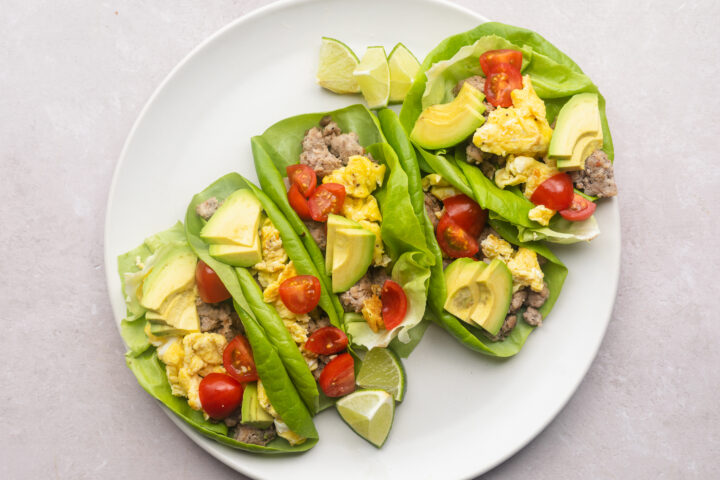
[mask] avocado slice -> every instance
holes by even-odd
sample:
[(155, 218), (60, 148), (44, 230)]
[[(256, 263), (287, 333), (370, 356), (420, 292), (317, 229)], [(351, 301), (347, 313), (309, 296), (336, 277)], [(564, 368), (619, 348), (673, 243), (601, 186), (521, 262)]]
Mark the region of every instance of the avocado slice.
[(327, 233), (325, 259), (325, 267), (327, 275), (331, 275), (332, 271), (334, 247), (334, 240), (337, 229), (342, 228), (363, 228), (361, 224), (345, 217), (334, 214), (328, 214), (327, 227)]
[(262, 255), (259, 235), (256, 229), (256, 234), (251, 246), (228, 244), (209, 244), (209, 254), (218, 260), (229, 265), (240, 267), (250, 267), (256, 264), (262, 260)]
[(167, 325), (163, 324), (155, 323), (149, 323), (150, 327), (150, 333), (156, 337), (169, 336), (183, 336), (193, 332), (180, 329)]
[(598, 96), (594, 93), (582, 93), (574, 96), (562, 107), (558, 115), (555, 129), (553, 133), (549, 147), (549, 157), (556, 161), (559, 170), (576, 170), (583, 169), (585, 160), (592, 152), (602, 147), (603, 143), (603, 136), (598, 105)]
[(495, 259), (474, 279), (478, 290), (477, 305), (470, 316), (470, 320), (493, 335), (498, 333), (508, 313), (512, 296), (513, 281), (511, 272), (502, 260)]
[(159, 256), (151, 271), (143, 283), (141, 305), (149, 310), (159, 311), (169, 298), (177, 293), (188, 289), (194, 284), (197, 259), (193, 252), (187, 247), (176, 247), (158, 254)]
[(145, 318), (152, 324), (158, 324), (165, 325), (187, 331), (199, 331), (199, 319), (196, 306), (196, 295), (194, 289), (190, 289), (177, 293), (166, 302), (159, 311), (148, 311)]
[(270, 427), (274, 420), (272, 416), (265, 411), (259, 404), (257, 389), (257, 385), (254, 381), (246, 384), (244, 389), (241, 410), (241, 424), (262, 429)]
[(333, 246), (332, 289), (334, 293), (347, 291), (366, 273), (372, 262), (376, 237), (374, 233), (366, 229), (350, 227), (352, 228), (339, 228), (334, 231)]
[(478, 286), (474, 279), (488, 266), (483, 262), (474, 260), (470, 258), (461, 258), (456, 260), (447, 267), (444, 273), (447, 287), (447, 297), (444, 305), (444, 309), (458, 318), (468, 323), (472, 323), (469, 318), (477, 306), (480, 294)]
[(212, 244), (230, 244), (252, 246), (258, 231), (262, 209), (261, 203), (249, 189), (240, 189), (229, 195), (200, 232), (201, 238)]
[(449, 147), (457, 144), (475, 132), (485, 121), (483, 114), (485, 110), (483, 93), (466, 82), (455, 99), (447, 104), (432, 105), (424, 110), (416, 122), (410, 135), (411, 140), (421, 147), (428, 149), (437, 149)]

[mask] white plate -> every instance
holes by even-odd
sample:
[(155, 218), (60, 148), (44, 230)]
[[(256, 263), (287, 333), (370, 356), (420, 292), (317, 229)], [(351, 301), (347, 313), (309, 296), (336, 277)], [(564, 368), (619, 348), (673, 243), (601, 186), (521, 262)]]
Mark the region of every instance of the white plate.
[[(445, 37), (472, 28), (486, 19), (459, 7), (434, 1), (335, 0), (276, 3), (235, 21), (208, 39), (173, 70), (146, 105), (130, 134), (117, 165), (107, 207), (105, 249), (107, 278), (116, 322), (124, 317), (124, 307), (116, 271), (116, 256), (138, 245), (145, 237), (182, 219), (190, 197), (222, 174), (235, 170), (255, 180), (249, 138), (277, 121), (296, 114), (336, 109), (358, 101), (358, 97), (333, 95), (315, 85), (314, 77), (321, 35), (342, 39), (361, 55), (368, 45), (384, 45), (388, 51), (400, 40), (421, 58)], [(467, 350), (433, 325), (407, 364), (408, 390), (406, 400), (399, 406), (389, 440), (380, 451), (354, 434), (331, 409), (315, 419), (321, 440), (309, 453), (293, 456), (259, 456), (227, 448), (197, 434), (168, 412), (182, 431), (215, 457), (242, 473), (262, 479), (316, 479), (319, 472), (341, 472), (343, 479), (464, 478), (481, 474), (512, 455), (541, 431), (566, 403), (591, 365), (611, 315), (619, 271), (620, 247), (619, 219), (616, 201), (600, 205), (596, 215), (604, 232), (590, 244), (556, 249), (570, 270), (563, 293), (545, 325), (532, 334), (525, 348), (514, 358), (502, 362)]]

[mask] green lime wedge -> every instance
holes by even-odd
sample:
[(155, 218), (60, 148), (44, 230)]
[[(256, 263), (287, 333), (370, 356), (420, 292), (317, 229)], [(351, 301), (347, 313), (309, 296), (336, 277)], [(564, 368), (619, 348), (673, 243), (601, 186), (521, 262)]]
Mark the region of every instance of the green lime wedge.
[(392, 426), (394, 415), (394, 400), (390, 394), (382, 390), (359, 390), (348, 395), (337, 401), (336, 407), (341, 417), (356, 433), (377, 447), (381, 447), (384, 443)]
[(415, 57), (402, 43), (398, 43), (393, 49), (388, 57), (388, 61), (390, 72), (390, 92), (389, 101), (392, 103), (399, 103), (403, 102), (406, 95), (411, 87), (415, 77), (422, 66)]
[(319, 64), (316, 78), (318, 83), (323, 87), (336, 93), (342, 94), (347, 93), (356, 93), (360, 91), (360, 87), (353, 73), (359, 62), (357, 57), (349, 47), (338, 40), (326, 37), (322, 37), (319, 60)]
[(381, 389), (393, 395), (394, 399), (399, 402), (403, 399), (406, 388), (406, 377), (404, 368), (398, 356), (390, 350), (385, 348), (372, 348), (365, 356), (357, 376), (356, 381), (357, 385), (363, 388), (376, 389)]
[(389, 67), (384, 47), (380, 46), (372, 46), (367, 49), (365, 54), (353, 73), (354, 76), (367, 103), (369, 108), (373, 109), (387, 107), (390, 91), (390, 76)]

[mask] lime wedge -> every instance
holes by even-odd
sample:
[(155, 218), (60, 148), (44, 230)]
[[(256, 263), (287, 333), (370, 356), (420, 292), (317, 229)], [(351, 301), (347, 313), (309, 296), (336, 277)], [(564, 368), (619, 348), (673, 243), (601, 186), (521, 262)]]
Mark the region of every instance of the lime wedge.
[(374, 348), (366, 354), (364, 358), (356, 379), (357, 385), (363, 388), (376, 389), (381, 389), (391, 394), (397, 402), (402, 401), (406, 388), (406, 376), (402, 363), (396, 354), (390, 350), (385, 348)]
[(336, 93), (342, 94), (347, 93), (356, 93), (360, 91), (358, 83), (352, 73), (358, 65), (358, 59), (351, 49), (346, 45), (338, 40), (326, 37), (322, 37), (319, 60), (319, 64), (316, 78), (318, 83), (323, 87)]
[(411, 87), (415, 77), (422, 66), (415, 57), (402, 43), (398, 43), (393, 49), (388, 57), (388, 61), (390, 72), (390, 92), (389, 101), (393, 103), (402, 103), (407, 93)]
[(390, 394), (381, 390), (360, 390), (346, 396), (337, 401), (336, 407), (341, 417), (356, 433), (377, 447), (382, 447), (388, 435), (392, 425), (394, 414), (394, 400)]
[(380, 108), (387, 106), (390, 90), (390, 76), (388, 63), (384, 48), (381, 46), (368, 47), (365, 54), (353, 73), (354, 76), (358, 83), (369, 108), (373, 109)]

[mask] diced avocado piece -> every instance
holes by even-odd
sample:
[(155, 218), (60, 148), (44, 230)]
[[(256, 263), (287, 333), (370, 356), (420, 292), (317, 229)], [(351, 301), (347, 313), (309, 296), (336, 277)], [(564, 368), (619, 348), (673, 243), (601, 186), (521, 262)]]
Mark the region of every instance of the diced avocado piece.
[(602, 147), (603, 143), (603, 136), (598, 104), (598, 96), (594, 93), (582, 93), (574, 96), (563, 106), (558, 115), (555, 129), (553, 133), (549, 147), (549, 157), (556, 161), (558, 168), (562, 170), (576, 170), (583, 169), (585, 160), (593, 151)]
[(343, 292), (348, 290), (366, 273), (372, 262), (376, 237), (374, 233), (361, 227), (362, 228), (340, 228), (335, 230), (333, 241), (333, 253), (332, 286), (333, 293)]
[(272, 416), (265, 411), (260, 405), (258, 399), (257, 386), (254, 381), (245, 385), (241, 408), (241, 424), (262, 429), (270, 427), (274, 420)]
[(188, 248), (183, 247), (171, 248), (166, 252), (158, 253), (159, 256), (151, 271), (143, 283), (141, 305), (149, 310), (159, 311), (164, 303), (176, 293), (188, 289), (194, 284), (197, 259), (193, 252)]
[(362, 228), (362, 225), (352, 220), (342, 216), (333, 214), (328, 214), (327, 227), (327, 233), (325, 259), (326, 260), (325, 264), (326, 274), (331, 275), (332, 271), (333, 259), (334, 241), (336, 230), (339, 228)]
[(449, 147), (459, 143), (475, 132), (485, 121), (483, 114), (485, 107), (482, 102), (484, 95), (466, 81), (455, 99), (447, 104), (432, 105), (424, 110), (416, 122), (410, 135), (411, 140), (421, 147), (428, 149), (436, 149)]
[(199, 331), (199, 319), (196, 306), (196, 295), (194, 289), (190, 289), (177, 293), (166, 302), (159, 311), (148, 311), (145, 318), (152, 324), (163, 324), (183, 330), (188, 331)]
[(502, 260), (494, 259), (475, 279), (479, 294), (476, 307), (470, 316), (470, 320), (493, 335), (498, 333), (508, 313), (512, 296), (512, 275), (506, 264)]
[(479, 288), (475, 280), (481, 272), (485, 270), (487, 266), (484, 262), (474, 260), (470, 258), (462, 258), (456, 260), (447, 267), (445, 271), (445, 276), (447, 288), (447, 297), (444, 305), (444, 309), (458, 318), (468, 323), (472, 323), (469, 318), (477, 306), (480, 293)]
[(262, 209), (261, 203), (249, 189), (240, 189), (229, 195), (200, 232), (200, 236), (209, 243), (220, 244), (230, 244), (252, 246), (258, 230)]
[(256, 230), (255, 238), (251, 246), (228, 244), (209, 244), (209, 254), (218, 260), (229, 265), (240, 267), (250, 267), (256, 264), (262, 260), (262, 255), (259, 235)]

